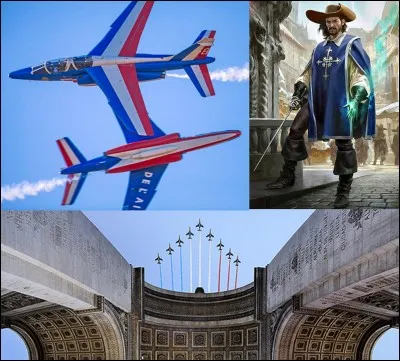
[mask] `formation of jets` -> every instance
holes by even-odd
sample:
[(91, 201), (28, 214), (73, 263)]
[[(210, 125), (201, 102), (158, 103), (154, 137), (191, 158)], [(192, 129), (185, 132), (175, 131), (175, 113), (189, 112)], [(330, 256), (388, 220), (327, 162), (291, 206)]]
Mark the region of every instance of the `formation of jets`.
[(241, 134), (238, 130), (217, 132), (182, 138), (178, 133), (166, 134), (150, 119), (139, 86), (139, 82), (164, 79), (167, 71), (179, 69), (184, 69), (202, 97), (206, 97), (215, 95), (207, 64), (214, 62), (214, 58), (208, 56), (208, 52), (213, 44), (216, 31), (204, 29), (189, 47), (174, 55), (137, 53), (137, 50), (141, 35), (152, 8), (154, 1), (132, 1), (113, 23), (107, 34), (87, 55), (56, 59), (12, 72), (8, 75), (14, 79), (46, 81), (71, 81), (81, 86), (98, 86), (103, 91), (123, 133), (127, 144), (108, 150), (101, 156), (88, 161), (68, 137), (58, 139), (57, 143), (67, 167), (59, 172), (68, 176), (61, 205), (70, 205), (74, 203), (88, 174), (97, 171), (112, 173), (129, 172), (129, 182), (122, 210), (145, 210), (156, 192), (156, 188), (168, 164), (181, 160), (184, 153), (237, 138)]

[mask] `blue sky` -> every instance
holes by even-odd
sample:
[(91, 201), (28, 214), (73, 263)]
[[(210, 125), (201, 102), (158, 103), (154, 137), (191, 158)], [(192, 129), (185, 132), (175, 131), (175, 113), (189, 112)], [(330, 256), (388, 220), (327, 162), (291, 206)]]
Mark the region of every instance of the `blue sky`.
[[(238, 286), (243, 286), (253, 281), (255, 267), (263, 267), (267, 265), (301, 225), (312, 214), (313, 210), (252, 210), (248, 211), (189, 211), (129, 212), (113, 211), (109, 212), (89, 211), (84, 213), (127, 260), (134, 266), (145, 267), (145, 280), (159, 287), (159, 269), (154, 260), (158, 251), (163, 259), (163, 287), (171, 290), (171, 280), (169, 266), (169, 259), (165, 251), (170, 243), (175, 250), (173, 260), (175, 289), (180, 290), (178, 247), (174, 246), (179, 234), (184, 242), (183, 247), (184, 291), (189, 289), (188, 243), (185, 235), (190, 225), (194, 234), (193, 241), (193, 272), (194, 287), (198, 286), (198, 233), (195, 228), (199, 218), (204, 226), (202, 234), (202, 285), (207, 291), (208, 275), (208, 250), (205, 236), (211, 228), (215, 237), (212, 243), (212, 268), (211, 291), (215, 291), (217, 286), (218, 255), (216, 245), (221, 237), (225, 247), (222, 268), (222, 290), (226, 290), (227, 266), (225, 254), (230, 247), (235, 256), (238, 254), (242, 262), (239, 269)], [(392, 330), (383, 335), (373, 351), (373, 359), (380, 360), (387, 359), (398, 360), (398, 330)], [(11, 335), (9, 330), (2, 330), (2, 359), (22, 359), (26, 348), (20, 343), (18, 347), (15, 339), (19, 336)], [(234, 281), (234, 268), (231, 267), (231, 289)]]
[[(102, 91), (97, 87), (80, 87), (76, 84), (60, 82), (39, 82), (10, 79), (7, 75), (12, 71), (58, 58), (86, 54), (102, 39), (111, 24), (129, 2), (1, 2), (2, 60), (1, 74), (2, 187), (27, 181), (31, 183), (60, 177), (58, 173), (64, 162), (54, 140), (66, 136), (70, 137), (86, 158), (94, 158), (111, 148), (124, 144), (123, 135)], [(142, 93), (151, 118), (167, 133), (178, 132), (183, 136), (235, 129), (242, 131), (242, 136), (229, 142), (186, 154), (180, 162), (170, 164), (158, 186), (158, 191), (147, 209), (248, 209), (248, 81), (236, 82), (213, 81), (216, 93), (216, 97), (202, 98), (189, 80), (176, 78), (140, 84)], [(156, 2), (153, 8), (142, 36), (138, 51), (146, 53), (175, 54), (189, 46), (203, 29), (217, 30), (215, 43), (209, 54), (217, 59), (209, 66), (210, 72), (234, 66), (241, 68), (248, 62), (248, 2)], [(97, 172), (88, 177), (75, 204), (67, 208), (60, 205), (64, 189), (61, 185), (50, 192), (11, 201), (2, 201), (2, 209), (121, 209), (128, 182), (128, 173), (108, 174)]]

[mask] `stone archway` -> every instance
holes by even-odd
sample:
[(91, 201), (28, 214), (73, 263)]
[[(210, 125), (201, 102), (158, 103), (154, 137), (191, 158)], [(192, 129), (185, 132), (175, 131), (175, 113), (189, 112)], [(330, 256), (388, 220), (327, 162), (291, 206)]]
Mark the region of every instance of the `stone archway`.
[[(125, 333), (127, 318), (113, 306), (106, 301), (103, 306), (98, 309), (86, 311), (76, 311), (60, 306), (52, 306), (25, 312), (14, 309), (12, 315), (2, 317), (2, 328), (10, 328), (17, 332), (24, 340), (29, 350), (30, 359), (65, 360), (91, 360), (126, 359), (127, 338)], [(19, 294), (14, 292), (7, 297), (9, 303), (11, 296), (18, 300)]]
[(370, 360), (372, 349), (379, 336), (391, 327), (398, 323), (398, 319), (384, 320), (372, 315), (333, 308), (311, 314), (294, 312), (290, 305), (282, 314), (277, 324), (273, 347), (272, 359), (311, 360)]

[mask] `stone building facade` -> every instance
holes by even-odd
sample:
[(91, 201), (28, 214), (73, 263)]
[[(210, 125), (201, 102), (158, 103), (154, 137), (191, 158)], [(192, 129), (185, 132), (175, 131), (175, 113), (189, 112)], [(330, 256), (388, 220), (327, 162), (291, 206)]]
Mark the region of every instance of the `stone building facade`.
[[(281, 115), (282, 117), (288, 110), (288, 103), (293, 92), (294, 85), (297, 79), (305, 68), (310, 59), (313, 50), (317, 44), (315, 40), (309, 39), (306, 26), (304, 26), (298, 22), (298, 1), (292, 1), (292, 9), (288, 17), (281, 22), (280, 27), (282, 41), (282, 45), (285, 55), (285, 59), (281, 61), (279, 66), (282, 74), (283, 80), (280, 84), (280, 90), (282, 94)], [(291, 119), (294, 119), (294, 112), (291, 116)]]

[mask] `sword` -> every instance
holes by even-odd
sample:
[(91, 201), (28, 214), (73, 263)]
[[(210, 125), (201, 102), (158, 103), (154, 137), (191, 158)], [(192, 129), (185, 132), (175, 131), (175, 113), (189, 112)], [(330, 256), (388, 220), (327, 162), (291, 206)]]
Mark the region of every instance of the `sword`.
[(279, 131), (282, 127), (285, 121), (286, 121), (290, 114), (293, 109), (292, 107), (289, 107), (289, 111), (287, 115), (280, 125), (277, 129), (274, 135), (270, 141), (264, 152), (261, 157), (254, 169), (253, 172), (255, 172), (258, 166), (262, 160), (266, 153), (268, 149), (272, 143)]

